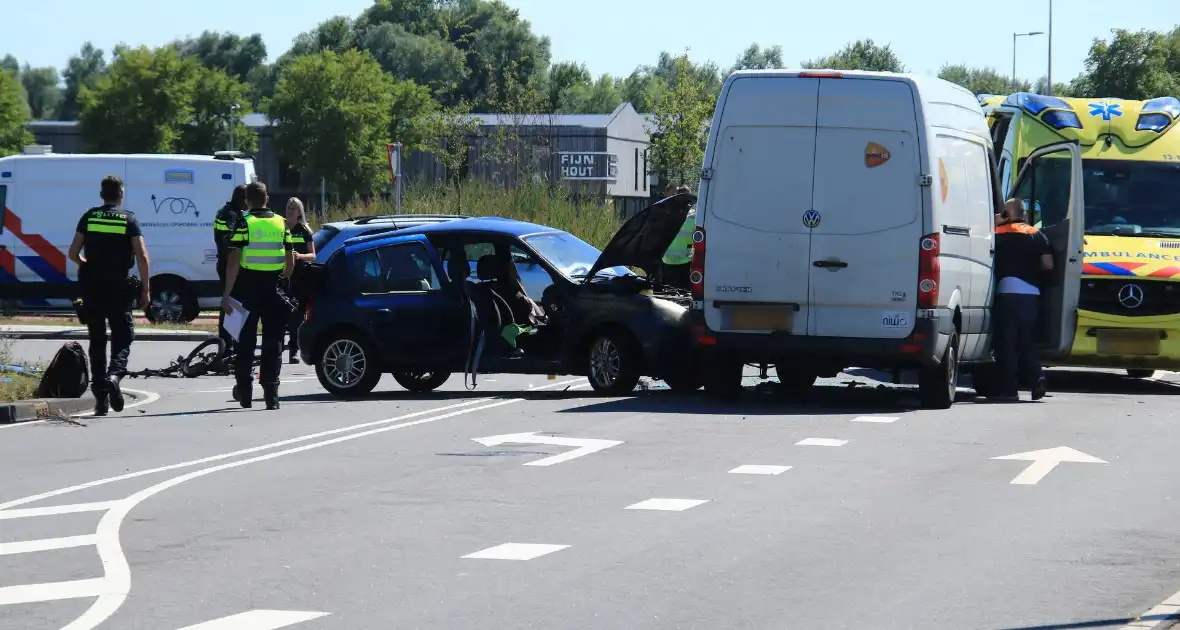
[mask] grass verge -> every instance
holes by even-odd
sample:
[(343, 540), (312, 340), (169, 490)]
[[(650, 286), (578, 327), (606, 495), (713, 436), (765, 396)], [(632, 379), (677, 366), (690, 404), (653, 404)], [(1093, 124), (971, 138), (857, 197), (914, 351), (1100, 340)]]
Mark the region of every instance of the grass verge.
[[(459, 191), (449, 186), (414, 186), (404, 190), (402, 214), (461, 214), (467, 216), (494, 216), (514, 219), (547, 226), (571, 233), (599, 249), (603, 248), (614, 235), (620, 224), (618, 213), (611, 202), (601, 205), (586, 201), (580, 202), (558, 188), (551, 192), (544, 184), (529, 184), (513, 189), (506, 189), (489, 182), (473, 180), (463, 184)], [(396, 214), (395, 204), (391, 201), (376, 200), (329, 208), (323, 222), (347, 220), (352, 217)]]
[[(15, 362), (12, 351), (13, 340), (5, 336), (0, 336), (0, 403), (5, 403), (28, 399), (35, 397), (39, 382), (39, 379), (13, 368)], [(28, 370), (35, 366), (22, 365), (23, 369)]]

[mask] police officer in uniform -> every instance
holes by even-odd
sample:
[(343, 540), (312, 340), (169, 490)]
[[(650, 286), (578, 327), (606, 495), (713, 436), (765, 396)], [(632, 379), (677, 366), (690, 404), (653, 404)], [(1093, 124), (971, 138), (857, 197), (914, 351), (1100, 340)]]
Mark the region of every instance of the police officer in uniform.
[[(76, 233), (68, 253), (69, 259), (79, 266), (78, 276), (82, 297), (82, 308), (88, 330), (92, 389), (96, 399), (95, 414), (103, 417), (111, 407), (117, 412), (123, 411), (124, 403), (120, 382), (127, 372), (127, 364), (134, 336), (133, 303), (137, 297), (142, 307), (146, 308), (150, 301), (150, 273), (148, 253), (139, 224), (134, 214), (122, 208), (124, 186), (121, 179), (112, 175), (104, 178), (100, 185), (100, 196), (104, 205), (86, 211), (77, 224)], [(110, 328), (111, 360), (108, 367), (106, 351), (108, 324)], [(133, 263), (137, 266), (140, 280), (128, 275)]]
[[(219, 289), (224, 293), (230, 237), (242, 214), (247, 208), (245, 199), (246, 185), (242, 184), (234, 188), (230, 200), (218, 212), (214, 221), (214, 237), (217, 253), (217, 272), (219, 280)], [(219, 337), (225, 342), (227, 352), (232, 351), (233, 339), (223, 328), (224, 316), (224, 310), (219, 315)]]
[(284, 218), (267, 208), (269, 200), (265, 184), (257, 181), (247, 185), (246, 198), (249, 211), (240, 218), (231, 236), (225, 287), (222, 300), (222, 310), (226, 313), (232, 312), (231, 296), (238, 301), (249, 314), (239, 336), (235, 354), (235, 378), (234, 397), (244, 409), (252, 407), (252, 364), (257, 341), (259, 320), (263, 325), (260, 374), (266, 408), (271, 411), (279, 408), (278, 392), (282, 358), (282, 345), (291, 309), (279, 287), (281, 281), (290, 277), (294, 267), (293, 244)]
[(292, 196), (288, 201), (285, 212), (286, 224), (291, 234), (296, 268), (285, 288), (287, 296), (298, 303), (291, 316), (288, 329), (289, 337), (288, 350), (290, 363), (294, 364), (298, 362), (297, 355), (299, 349), (298, 342), (298, 332), (307, 306), (298, 299), (298, 288), (296, 284), (299, 280), (299, 271), (308, 264), (315, 261), (316, 254), (312, 231), (306, 221), (302, 200)]
[[(696, 228), (695, 206), (688, 213), (676, 237), (666, 251), (662, 259), (661, 282), (666, 285), (686, 290), (690, 289), (689, 274), (692, 256), (692, 235)], [(665, 197), (669, 197), (683, 193), (691, 193), (691, 189), (687, 186), (682, 186), (669, 185), (665, 191)]]

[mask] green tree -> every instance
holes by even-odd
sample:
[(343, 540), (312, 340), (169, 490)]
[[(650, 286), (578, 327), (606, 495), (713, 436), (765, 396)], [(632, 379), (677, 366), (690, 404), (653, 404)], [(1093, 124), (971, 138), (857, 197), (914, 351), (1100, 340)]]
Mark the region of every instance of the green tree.
[(398, 24), (382, 23), (368, 28), (357, 38), (361, 49), (368, 51), (381, 65), (384, 70), (400, 80), (409, 81), (428, 87), (440, 100), (448, 101), (468, 75), (464, 55), (455, 46), (435, 35), (418, 35), (410, 32)]
[(610, 74), (605, 74), (593, 83), (580, 83), (567, 88), (562, 92), (558, 111), (565, 113), (586, 114), (599, 114), (612, 112), (623, 100), (622, 92), (619, 88), (618, 83)]
[(27, 98), (32, 117), (36, 120), (47, 120), (57, 118), (63, 97), (57, 70), (52, 67), (33, 68), (26, 64), (18, 75), (27, 94)]
[(1096, 38), (1091, 47), (1085, 65), (1086, 69), (1085, 78), (1076, 85), (1089, 97), (1107, 96), (1139, 100), (1180, 93), (1180, 75), (1172, 74), (1169, 63), (1180, 63), (1180, 52), (1176, 52), (1175, 33), (1170, 35), (1148, 30), (1133, 32), (1122, 29), (1113, 29), (1113, 38), (1109, 41)]
[(140, 47), (119, 49), (107, 73), (98, 78), (93, 88), (82, 85), (79, 95), (82, 110), (79, 118), (83, 136), (90, 150), (100, 152), (129, 153), (173, 153), (181, 149), (187, 126), (194, 118), (192, 97), (199, 65), (192, 59), (182, 59), (173, 46), (153, 50)]
[(291, 48), (283, 57), (294, 58), (329, 50), (337, 53), (341, 53), (357, 47), (356, 34), (353, 20), (345, 16), (336, 16), (323, 21), (311, 30), (300, 34), (295, 39)]
[(283, 71), (274, 94), (267, 107), (269, 117), (277, 127), (275, 140), (278, 151), (292, 161), (295, 166), (327, 179), (343, 199), (373, 193), (388, 168), (386, 147), (389, 137), (394, 86), (393, 80), (368, 53), (352, 50), (339, 54), (328, 50), (294, 59)]
[(23, 146), (33, 143), (34, 139), (27, 126), (30, 116), (28, 105), (21, 92), (20, 82), (15, 74), (4, 69), (0, 69), (0, 157), (21, 152)]
[(573, 62), (558, 62), (549, 67), (545, 87), (546, 96), (548, 100), (547, 111), (562, 111), (562, 104), (563, 94), (572, 89), (591, 84), (592, 80), (591, 75), (584, 64)]
[(183, 57), (192, 57), (208, 68), (220, 70), (243, 82), (256, 68), (263, 65), (267, 56), (267, 49), (261, 35), (257, 33), (244, 37), (231, 33), (222, 33), (214, 31), (204, 31), (199, 37), (177, 40), (174, 44)]
[(528, 21), (521, 19), (519, 12), (500, 0), (460, 0), (442, 5), (441, 18), (447, 29), (447, 39), (465, 55), (468, 74), (459, 87), (457, 95), (473, 104), (475, 111), (493, 111), (492, 102), (510, 84), (522, 84), (538, 79), (550, 64), (550, 42), (548, 38), (535, 35)]
[(432, 122), (433, 117), (439, 108), (438, 102), (433, 99), (429, 88), (410, 81), (398, 81), (394, 80), (392, 94), (391, 121), (389, 135), (391, 141), (402, 142), (404, 149), (432, 151), (436, 149), (435, 135)]
[[(202, 66), (192, 69), (192, 77), (188, 79), (191, 90), (188, 95), (191, 105), (191, 122), (180, 128), (179, 151), (186, 153), (208, 155), (215, 151), (229, 148), (230, 125), (233, 125), (234, 149), (250, 155), (257, 150), (257, 135), (252, 129), (243, 124), (241, 116), (250, 110), (250, 92), (248, 87), (222, 70)], [(232, 109), (237, 104), (241, 109), (236, 112)]]
[[(1055, 83), (1052, 94), (1053, 96), (1066, 97), (1077, 97), (1083, 95), (1078, 93), (1074, 82), (1069, 83)], [(1047, 76), (1041, 76), (1032, 86), (1031, 91), (1038, 94), (1047, 94)]]
[(467, 103), (461, 102), (454, 106), (441, 108), (429, 116), (429, 123), (434, 147), (431, 151), (446, 169), (446, 177), (458, 196), (457, 209), (462, 210), (462, 183), (464, 172), (468, 164), (470, 150), (469, 139), (477, 134), (480, 123), (478, 119), (470, 115), (471, 109)]
[(81, 112), (80, 93), (85, 88), (93, 89), (97, 84), (99, 78), (106, 72), (107, 66), (103, 50), (94, 47), (92, 43), (86, 42), (77, 55), (70, 57), (65, 68), (62, 73), (65, 83), (62, 101), (58, 116), (64, 120), (77, 120)]
[(672, 80), (669, 87), (653, 110), (654, 124), (657, 130), (650, 144), (651, 162), (663, 181), (673, 181), (695, 184), (702, 166), (704, 147), (708, 131), (707, 125), (711, 117), (716, 97), (715, 93), (702, 97), (703, 87), (700, 80), (693, 72), (693, 65), (685, 55), (674, 60)]
[(767, 48), (763, 48), (757, 43), (752, 43), (737, 59), (734, 66), (730, 69), (729, 73), (741, 70), (773, 69), (784, 67), (783, 51), (782, 47), (777, 45)]
[(656, 105), (668, 88), (667, 82), (662, 78), (648, 72), (641, 68), (636, 70), (621, 82), (620, 88), (622, 99), (631, 103), (637, 112), (648, 113), (654, 111)]
[(889, 44), (882, 46), (878, 45), (871, 39), (864, 39), (847, 44), (843, 49), (829, 56), (807, 61), (803, 64), (805, 68), (844, 70), (857, 70), (891, 72), (905, 72), (906, 68)]
[(971, 68), (965, 65), (943, 65), (938, 74), (939, 78), (961, 85), (976, 94), (993, 94), (997, 95), (1031, 91), (1031, 84), (1023, 80), (1013, 83), (1012, 78), (1001, 74), (993, 68)]

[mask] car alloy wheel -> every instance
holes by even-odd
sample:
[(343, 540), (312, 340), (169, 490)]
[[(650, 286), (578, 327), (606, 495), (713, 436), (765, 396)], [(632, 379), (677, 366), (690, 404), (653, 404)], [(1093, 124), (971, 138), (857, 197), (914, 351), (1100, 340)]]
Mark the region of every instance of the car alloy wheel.
[(351, 339), (338, 339), (330, 344), (323, 354), (323, 363), (325, 375), (332, 384), (342, 389), (347, 389), (354, 386), (362, 380), (368, 366), (364, 351), (360, 345)]
[(590, 353), (590, 377), (594, 383), (603, 389), (608, 389), (614, 386), (622, 369), (622, 363), (620, 351), (612, 338), (608, 336), (603, 336), (596, 341)]
[(165, 322), (175, 322), (181, 320), (184, 312), (183, 298), (178, 292), (167, 289), (154, 293), (151, 299), (150, 306), (156, 321)]

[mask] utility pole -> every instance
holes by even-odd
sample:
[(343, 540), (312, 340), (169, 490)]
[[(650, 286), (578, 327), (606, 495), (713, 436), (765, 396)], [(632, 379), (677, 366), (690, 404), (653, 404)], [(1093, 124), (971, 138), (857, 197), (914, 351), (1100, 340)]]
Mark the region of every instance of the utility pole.
[(231, 107), (229, 122), (229, 132), (230, 144), (229, 148), (232, 152), (235, 148), (235, 132), (237, 113), (241, 107), (239, 104), (235, 103)]
[(1053, 27), (1053, 0), (1049, 0), (1048, 40), (1048, 59), (1047, 80), (1046, 95), (1053, 96), (1053, 77), (1052, 73), (1053, 59)]
[(1012, 73), (1012, 91), (1016, 91), (1017, 79), (1016, 65), (1017, 53), (1017, 38), (1024, 36), (1035, 36), (1045, 34), (1042, 32), (1037, 32), (1017, 33), (1013, 33)]

